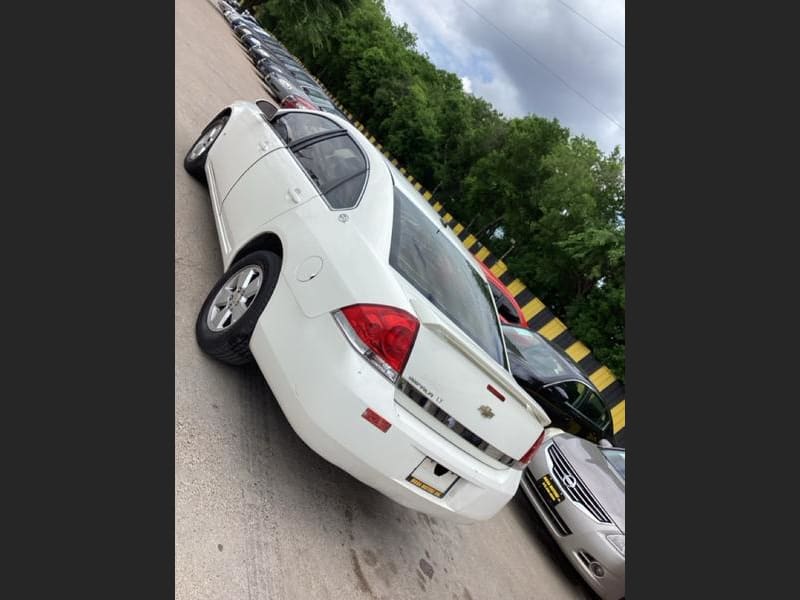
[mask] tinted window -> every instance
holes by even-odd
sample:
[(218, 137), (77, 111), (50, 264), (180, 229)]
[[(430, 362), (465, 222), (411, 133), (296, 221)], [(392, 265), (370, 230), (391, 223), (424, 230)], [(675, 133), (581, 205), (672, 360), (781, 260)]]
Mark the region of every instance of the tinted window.
[(394, 219), (389, 263), (412, 285), (498, 363), (506, 367), (498, 321), (492, 302), (489, 288), (467, 257), (463, 256), (445, 235), (441, 228), (434, 223), (401, 192), (395, 187), (394, 198)]
[(530, 330), (518, 327), (504, 326), (502, 330), (506, 340), (508, 351), (514, 353), (523, 359), (531, 368), (536, 375), (542, 378), (549, 378), (567, 375), (573, 373), (565, 359), (542, 338)]
[(366, 178), (367, 165), (364, 156), (350, 137), (345, 134), (335, 137), (321, 140), (296, 150), (295, 155), (322, 193), (329, 205), (335, 209), (351, 208), (357, 204)]
[(520, 320), (516, 308), (500, 289), (490, 281), (489, 285), (496, 303), (498, 311), (501, 315), (509, 321), (515, 323), (519, 323)]
[(610, 423), (610, 418), (604, 403), (597, 393), (593, 391), (590, 387), (579, 381), (568, 381), (547, 386), (542, 392), (548, 395), (554, 400), (565, 402), (601, 429), (605, 429)]
[(322, 116), (301, 112), (283, 114), (273, 121), (273, 126), (276, 131), (285, 142), (288, 145), (310, 135), (333, 131), (340, 129), (334, 122)]

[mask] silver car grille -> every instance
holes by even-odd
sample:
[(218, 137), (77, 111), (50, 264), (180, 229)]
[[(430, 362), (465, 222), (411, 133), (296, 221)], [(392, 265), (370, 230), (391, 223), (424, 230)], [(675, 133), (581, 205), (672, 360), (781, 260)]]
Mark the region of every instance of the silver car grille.
[(557, 445), (553, 443), (548, 446), (547, 451), (552, 463), (553, 473), (559, 481), (561, 487), (572, 501), (584, 507), (594, 519), (602, 523), (612, 523), (611, 519), (583, 482)]
[(401, 379), (398, 388), (409, 398), (421, 407), (430, 415), (469, 443), (483, 452), (490, 457), (505, 465), (511, 466), (517, 460), (507, 455), (484, 440), (463, 425), (416, 389), (406, 379)]

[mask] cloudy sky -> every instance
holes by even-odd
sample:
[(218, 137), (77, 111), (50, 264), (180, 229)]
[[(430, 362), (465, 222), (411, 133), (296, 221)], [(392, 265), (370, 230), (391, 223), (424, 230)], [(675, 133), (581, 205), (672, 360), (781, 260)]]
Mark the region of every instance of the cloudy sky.
[(405, 22), (418, 37), (418, 49), (429, 56), (434, 64), (460, 76), (466, 90), (489, 101), (506, 116), (521, 116), (531, 113), (550, 118), (555, 117), (574, 134), (582, 134), (596, 141), (602, 150), (609, 153), (616, 144), (624, 150), (624, 130), (613, 122), (625, 126), (624, 82), (625, 49), (624, 0), (384, 0), (388, 11), (395, 23)]

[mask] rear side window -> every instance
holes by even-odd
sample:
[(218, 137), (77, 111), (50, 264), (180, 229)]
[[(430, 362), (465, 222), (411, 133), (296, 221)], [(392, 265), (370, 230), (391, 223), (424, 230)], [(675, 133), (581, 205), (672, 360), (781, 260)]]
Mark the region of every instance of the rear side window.
[(340, 135), (335, 137), (325, 138), (301, 147), (295, 150), (296, 157), (319, 189), (332, 209), (351, 209), (358, 203), (366, 179), (367, 165), (365, 158), (352, 139), (346, 135)]
[(394, 219), (389, 263), (426, 298), (440, 310), (500, 365), (506, 366), (499, 324), (489, 288), (477, 271), (446, 236), (439, 226), (435, 224), (399, 190), (394, 188)]
[(301, 139), (313, 135), (340, 130), (340, 127), (332, 121), (324, 117), (314, 114), (299, 112), (294, 112), (281, 115), (273, 121), (273, 126), (277, 133), (284, 141), (288, 145)]

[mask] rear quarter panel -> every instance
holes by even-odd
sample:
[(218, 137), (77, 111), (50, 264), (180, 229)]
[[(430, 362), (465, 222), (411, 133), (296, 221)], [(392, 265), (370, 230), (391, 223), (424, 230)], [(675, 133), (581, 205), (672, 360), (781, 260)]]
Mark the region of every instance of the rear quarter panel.
[[(262, 225), (259, 230), (275, 233), (281, 240), (284, 251), (282, 274), (305, 315), (310, 318), (356, 303), (371, 303), (393, 305), (411, 312), (410, 302), (391, 272), (388, 262), (392, 222), (391, 182), (387, 169), (372, 164), (370, 170), (365, 191), (361, 201), (355, 209), (344, 211), (331, 210), (321, 197), (314, 198)], [(318, 256), (322, 261), (322, 268), (311, 281), (300, 281), (297, 274), (306, 261)]]

